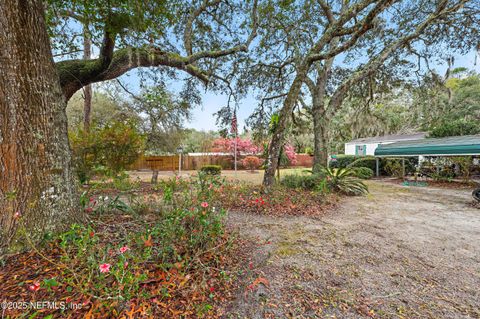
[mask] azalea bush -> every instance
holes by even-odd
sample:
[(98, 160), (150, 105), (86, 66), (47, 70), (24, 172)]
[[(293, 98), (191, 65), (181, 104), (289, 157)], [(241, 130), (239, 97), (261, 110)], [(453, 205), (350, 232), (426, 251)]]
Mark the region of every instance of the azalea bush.
[(289, 165), (295, 165), (297, 162), (297, 154), (295, 151), (295, 147), (289, 144), (286, 144), (283, 149), (283, 151), (285, 155), (288, 160)]
[(212, 150), (214, 152), (235, 153), (235, 148), (238, 155), (242, 154), (257, 154), (262, 151), (262, 148), (254, 143), (251, 139), (247, 138), (242, 138), (239, 137), (235, 138), (220, 138), (213, 141), (213, 145)]
[(255, 156), (248, 156), (241, 160), (243, 166), (248, 169), (252, 172), (258, 168), (261, 164), (262, 161), (257, 157)]

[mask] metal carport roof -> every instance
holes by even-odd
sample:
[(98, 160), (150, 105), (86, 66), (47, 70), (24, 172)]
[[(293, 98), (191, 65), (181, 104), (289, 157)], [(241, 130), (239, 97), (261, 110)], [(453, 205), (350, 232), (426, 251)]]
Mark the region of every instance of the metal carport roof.
[(379, 157), (394, 156), (417, 156), (421, 155), (426, 156), (451, 156), (476, 155), (480, 155), (480, 135), (470, 135), (468, 136), (460, 136), (441, 138), (429, 138), (418, 140), (397, 142), (388, 144), (382, 144), (377, 147), (374, 154)]

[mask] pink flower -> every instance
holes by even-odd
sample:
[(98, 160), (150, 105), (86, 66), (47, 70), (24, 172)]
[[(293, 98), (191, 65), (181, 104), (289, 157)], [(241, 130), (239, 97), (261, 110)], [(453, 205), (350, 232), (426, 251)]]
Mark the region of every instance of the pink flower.
[(129, 263), (127, 262), (124, 263), (124, 268), (126, 269), (128, 267)]
[(209, 288), (210, 292), (214, 292), (215, 290), (215, 288), (213, 287), (211, 287)]
[(131, 249), (127, 246), (124, 246), (120, 248), (120, 251), (122, 254)]
[(86, 212), (91, 213), (93, 210), (93, 208), (91, 207), (89, 207), (85, 209)]
[(206, 202), (202, 202), (201, 205), (203, 208), (206, 208), (210, 205)]
[(95, 200), (95, 198), (94, 197), (90, 197), (89, 201), (92, 202), (96, 201)]
[(37, 281), (36, 280), (33, 284), (28, 286), (28, 289), (32, 291), (38, 291), (40, 288), (40, 283)]
[(102, 263), (99, 267), (101, 273), (108, 273), (110, 270), (111, 264), (105, 263), (103, 265)]
[(249, 266), (248, 264), (250, 270), (253, 270), (253, 262), (249, 262)]
[(14, 214), (14, 218), (17, 219), (21, 217), (21, 215), (20, 211), (18, 211)]

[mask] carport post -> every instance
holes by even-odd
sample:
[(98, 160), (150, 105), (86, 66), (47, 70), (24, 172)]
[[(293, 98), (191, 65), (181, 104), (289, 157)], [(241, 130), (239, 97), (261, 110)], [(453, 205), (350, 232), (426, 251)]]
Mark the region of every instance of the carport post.
[(376, 161), (376, 177), (379, 177), (379, 159), (377, 156)]
[(405, 158), (402, 158), (402, 177), (405, 178)]

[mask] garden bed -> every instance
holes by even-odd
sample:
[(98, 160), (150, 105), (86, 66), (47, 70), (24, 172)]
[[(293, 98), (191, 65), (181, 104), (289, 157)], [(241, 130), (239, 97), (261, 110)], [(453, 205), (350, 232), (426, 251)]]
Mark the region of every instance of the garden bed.
[(241, 240), (224, 226), (226, 210), (236, 210), (252, 214), (278, 216), (322, 216), (336, 208), (339, 199), (337, 195), (277, 186), (267, 193), (258, 185), (232, 183), (218, 177), (196, 177), (191, 179), (175, 178), (152, 185), (141, 181), (99, 182), (83, 188), (81, 202), (88, 218), (82, 225), (72, 225), (70, 229), (59, 235), (47, 234), (41, 248), (32, 247), (28, 251), (10, 256), (1, 261), (0, 276), (0, 294), (2, 301), (22, 303), (12, 305), (2, 313), (5, 318), (29, 317), (58, 318), (110, 318), (114, 317), (137, 318), (151, 317), (216, 318), (225, 314), (224, 304), (244, 292), (239, 284), (246, 279), (252, 281), (248, 286), (252, 288), (268, 284), (252, 270), (251, 257), (244, 248), (270, 244)]
[[(10, 256), (1, 261), (0, 274), (0, 299), (7, 302), (2, 318), (34, 317), (49, 318), (81, 318), (85, 317), (106, 318), (195, 317), (216, 318), (222, 313), (217, 306), (224, 302), (233, 286), (237, 267), (240, 263), (234, 238), (224, 227), (225, 211), (219, 206), (214, 207), (212, 195), (214, 189), (204, 189), (194, 182), (172, 180), (155, 194), (127, 194), (109, 189), (105, 194), (96, 189), (93, 193), (82, 195), (82, 203), (89, 218), (81, 225), (72, 225), (70, 229), (59, 235), (47, 235), (41, 247)], [(173, 199), (171, 185), (177, 185), (179, 194)]]

